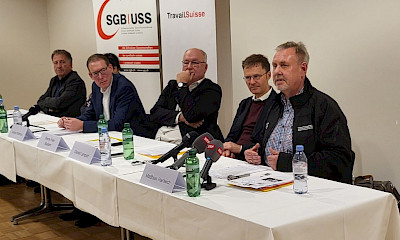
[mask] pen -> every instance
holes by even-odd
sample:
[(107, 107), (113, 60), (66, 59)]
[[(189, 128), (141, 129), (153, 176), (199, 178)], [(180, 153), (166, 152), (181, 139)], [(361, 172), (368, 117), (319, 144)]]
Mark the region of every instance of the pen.
[(144, 161), (140, 161), (136, 160), (137, 161), (132, 161), (131, 164), (133, 166), (145, 164), (145, 162)]
[(46, 129), (42, 129), (44, 130), (40, 130), (32, 131), (32, 133), (42, 132), (46, 131), (50, 131)]
[(114, 157), (118, 156), (123, 155), (123, 152), (118, 152), (120, 153), (112, 153), (111, 156)]
[(250, 173), (246, 173), (248, 174), (236, 175), (237, 176), (233, 175), (228, 175), (227, 180), (234, 180), (239, 178), (246, 177), (250, 176)]

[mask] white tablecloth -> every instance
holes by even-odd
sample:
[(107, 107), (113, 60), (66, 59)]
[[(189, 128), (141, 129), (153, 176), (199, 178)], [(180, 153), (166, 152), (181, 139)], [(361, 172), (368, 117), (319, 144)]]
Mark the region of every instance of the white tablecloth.
[[(171, 194), (139, 184), (141, 173), (134, 173), (118, 177), (117, 182), (118, 196), (119, 220), (120, 226), (155, 239), (270, 239), (279, 240), (294, 239), (298, 240), (343, 239), (349, 240), (370, 239), (400, 239), (400, 225), (399, 214), (394, 197), (387, 193), (313, 177), (309, 177), (309, 193), (302, 195), (293, 194), (292, 186), (286, 187), (268, 192), (255, 191), (228, 186), (225, 180), (213, 180), (218, 184), (217, 188), (210, 191), (202, 190), (200, 197), (192, 198), (187, 196), (185, 191)], [(221, 158), (213, 167), (220, 167), (235, 164), (236, 160)]]
[[(216, 189), (209, 191), (202, 190), (201, 195), (195, 198), (188, 197), (185, 191), (170, 194), (138, 183), (145, 165), (133, 166), (121, 157), (113, 158), (113, 166), (105, 167), (94, 164), (90, 165), (79, 162), (68, 157), (69, 151), (50, 152), (37, 147), (38, 139), (21, 142), (16, 140), (12, 140), (3, 134), (0, 138), (0, 146), (2, 153), (0, 173), (11, 179), (17, 174), (36, 181), (70, 199), (77, 207), (98, 217), (110, 225), (123, 227), (154, 239), (270, 239), (278, 240), (289, 239), (344, 239), (348, 240), (357, 239), (400, 239), (400, 223), (398, 210), (393, 196), (387, 193), (312, 177), (309, 178), (309, 193), (302, 195), (294, 194), (291, 186), (268, 192), (261, 192), (228, 186), (226, 180), (213, 179), (218, 185)], [(78, 133), (62, 136), (71, 149), (75, 141), (96, 144), (97, 133), (89, 134)], [(47, 116), (40, 115), (32, 117), (31, 124), (42, 125), (49, 129), (57, 129), (55, 123), (57, 119)], [(135, 137), (135, 151), (163, 144), (153, 140)], [(226, 158), (222, 158), (211, 167), (215, 169), (246, 163)], [(113, 138), (121, 138), (121, 133), (111, 131)], [(114, 152), (122, 151), (122, 146), (112, 148)], [(171, 163), (171, 159), (159, 165), (166, 166)], [(136, 159), (146, 158), (137, 154)], [(199, 155), (203, 163), (204, 157)]]

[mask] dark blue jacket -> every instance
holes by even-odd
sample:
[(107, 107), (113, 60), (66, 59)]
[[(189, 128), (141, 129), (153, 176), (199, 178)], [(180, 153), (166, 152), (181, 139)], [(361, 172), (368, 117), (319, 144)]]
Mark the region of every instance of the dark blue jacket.
[[(148, 136), (148, 132), (146, 128), (148, 120), (144, 109), (136, 89), (131, 81), (130, 81), (124, 76), (120, 74), (113, 74), (113, 80), (111, 88), (110, 103), (109, 102), (110, 112), (110, 119), (108, 122), (108, 131), (122, 131), (125, 122), (129, 122), (135, 135), (147, 137)], [(82, 115), (77, 118), (84, 121), (83, 132), (98, 132), (97, 123), (100, 115), (103, 114), (102, 94), (99, 87), (93, 82), (92, 87), (92, 91), (91, 104)]]

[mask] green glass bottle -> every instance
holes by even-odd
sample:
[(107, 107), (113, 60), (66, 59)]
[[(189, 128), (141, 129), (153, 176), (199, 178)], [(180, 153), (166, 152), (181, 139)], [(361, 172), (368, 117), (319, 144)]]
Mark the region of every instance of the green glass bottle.
[(124, 157), (126, 160), (130, 160), (134, 159), (134, 151), (133, 132), (131, 128), (129, 123), (124, 123), (124, 128), (122, 132), (123, 146), (123, 153)]
[(200, 195), (201, 188), (200, 181), (199, 160), (196, 155), (198, 151), (194, 148), (189, 150), (189, 156), (186, 160), (186, 180), (187, 190), (188, 196), (192, 197), (196, 197)]
[(99, 117), (98, 124), (97, 122), (98, 128), (99, 138), (101, 134), (101, 131), (102, 127), (106, 127), (108, 130), (108, 125), (107, 120), (105, 120), (104, 116), (102, 113)]
[(4, 108), (3, 103), (3, 99), (0, 99), (0, 132), (3, 133), (8, 133), (8, 127), (7, 116), (7, 112)]

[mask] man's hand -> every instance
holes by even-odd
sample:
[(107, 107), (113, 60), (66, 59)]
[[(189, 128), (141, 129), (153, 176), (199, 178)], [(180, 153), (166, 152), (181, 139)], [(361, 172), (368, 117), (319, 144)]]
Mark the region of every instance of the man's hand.
[(65, 117), (61, 117), (58, 121), (57, 123), (59, 128), (65, 128), (64, 125), (64, 120), (67, 118)]
[(176, 77), (176, 79), (178, 83), (180, 82), (187, 83), (191, 82), (194, 75), (195, 74), (190, 74), (190, 71), (188, 70), (180, 72), (179, 72)]
[(197, 128), (201, 126), (203, 124), (204, 120), (201, 120), (197, 122), (191, 123), (186, 120), (182, 113), (179, 115), (178, 122), (183, 122), (187, 125), (193, 128)]
[(279, 151), (275, 150), (271, 148), (269, 148), (269, 150), (271, 154), (268, 156), (267, 157), (268, 165), (274, 170), (276, 170), (277, 166), (277, 163), (279, 155)]
[(249, 149), (244, 152), (245, 158), (248, 163), (257, 165), (261, 164), (261, 158), (258, 153), (258, 149), (260, 146), (258, 142), (256, 145)]
[(240, 154), (242, 146), (237, 144), (233, 142), (227, 142), (223, 143), (224, 150), (228, 150), (232, 153), (236, 154)]
[(83, 121), (80, 120), (75, 118), (65, 118), (63, 122), (64, 122), (64, 128), (71, 131), (82, 131), (83, 129)]
[(222, 156), (226, 157), (235, 158), (235, 155), (231, 152), (229, 151), (231, 150), (224, 149)]

